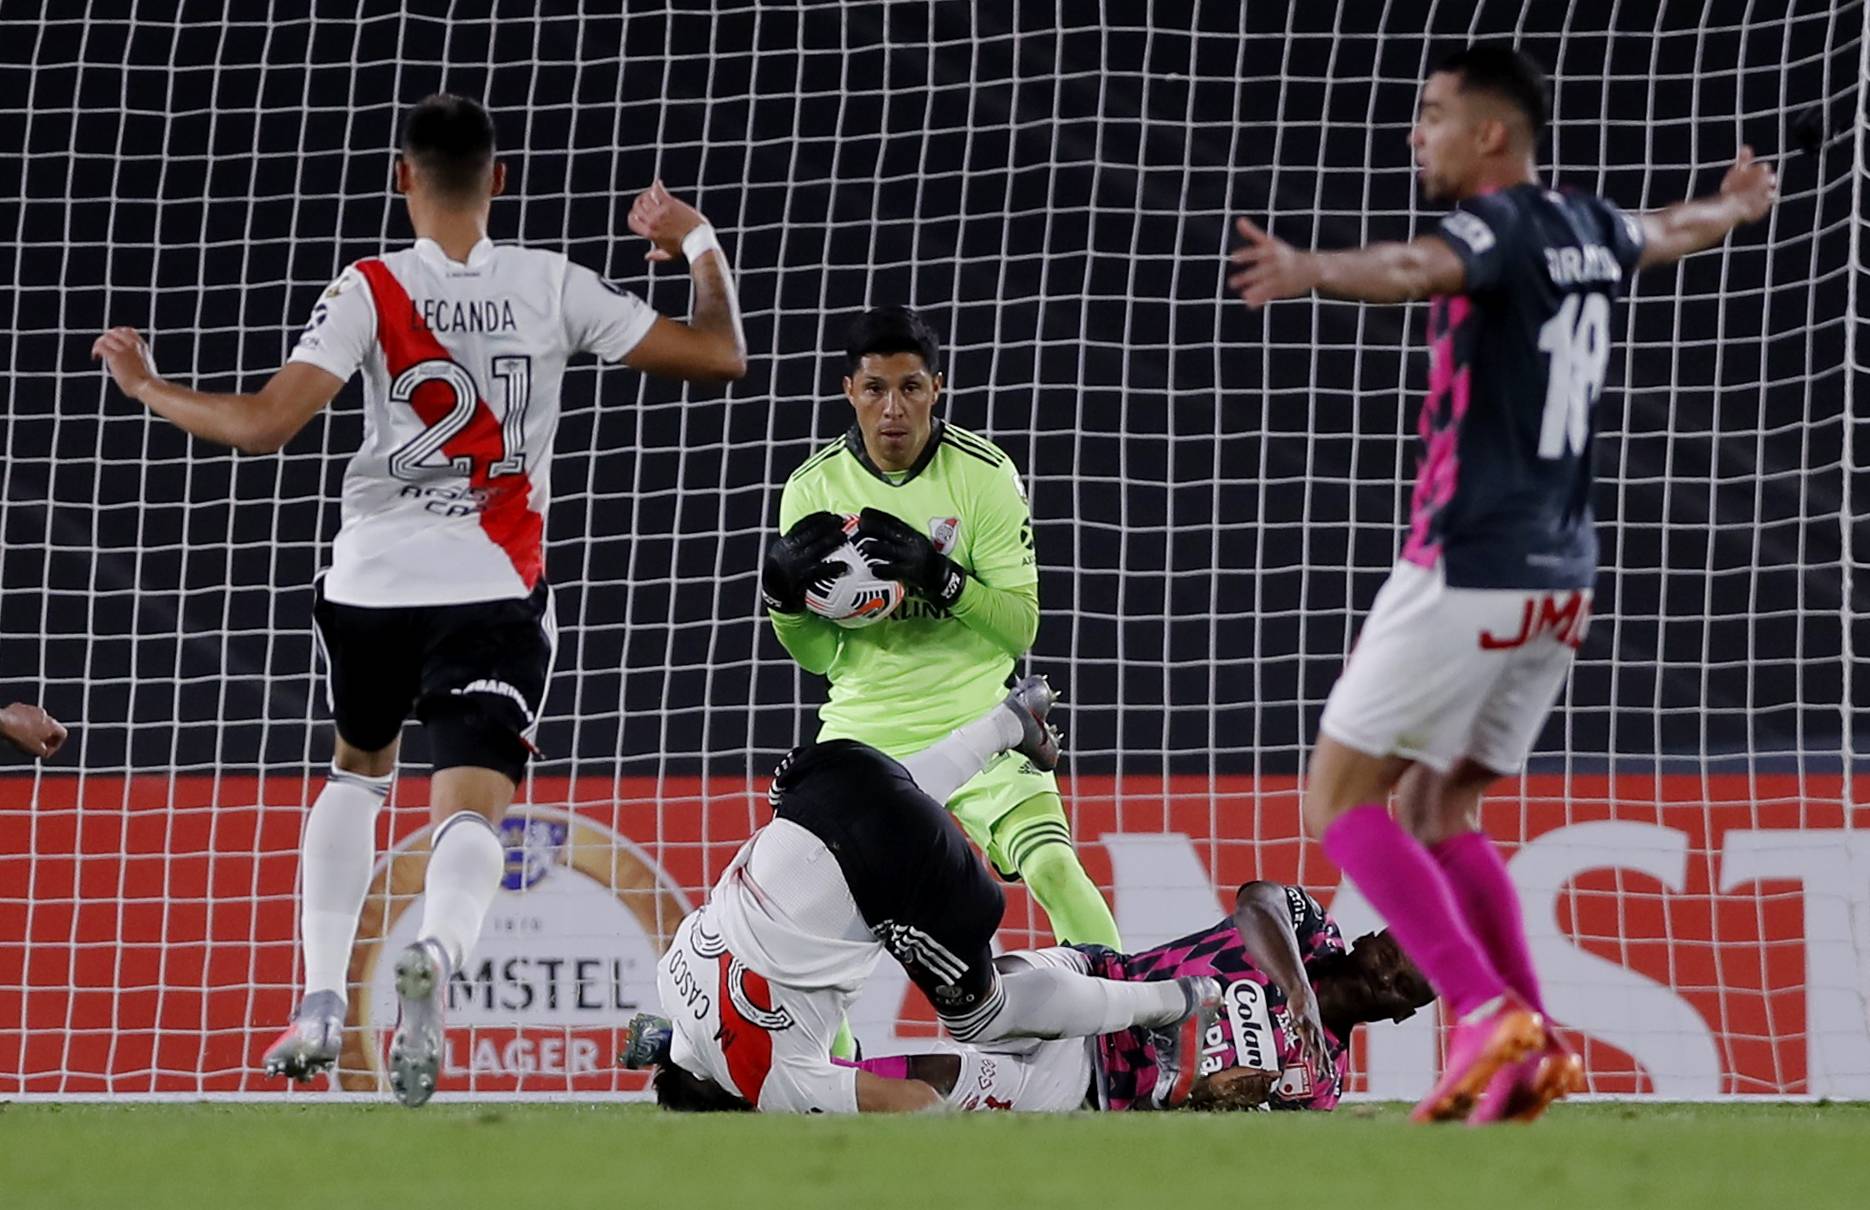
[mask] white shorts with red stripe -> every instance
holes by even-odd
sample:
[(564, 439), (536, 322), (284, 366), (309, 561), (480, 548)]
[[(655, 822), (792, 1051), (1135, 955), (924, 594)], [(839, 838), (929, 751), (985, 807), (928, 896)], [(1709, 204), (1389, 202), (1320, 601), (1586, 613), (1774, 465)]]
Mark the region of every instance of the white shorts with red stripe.
[(1369, 755), (1409, 757), (1444, 773), (1464, 757), (1504, 775), (1519, 771), (1560, 692), (1589, 623), (1591, 590), (1505, 590), (1449, 588), (1440, 570), (1401, 561), (1381, 589), (1343, 671), (1330, 693), (1321, 723), (1323, 734)]
[(711, 1080), (767, 1113), (856, 1113), (856, 1069), (832, 1064), (828, 1051), (853, 998), (849, 991), (838, 987), (803, 989), (775, 982), (754, 971), (727, 946), (706, 905), (684, 919), (657, 968), (659, 999), (673, 1026), (671, 1060), (685, 1071)]

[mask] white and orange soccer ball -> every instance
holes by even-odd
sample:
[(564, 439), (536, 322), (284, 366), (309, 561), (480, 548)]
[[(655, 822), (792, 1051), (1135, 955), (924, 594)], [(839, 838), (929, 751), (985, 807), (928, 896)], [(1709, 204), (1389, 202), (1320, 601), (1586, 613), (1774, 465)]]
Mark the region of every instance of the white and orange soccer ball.
[(846, 542), (828, 557), (827, 562), (842, 564), (849, 569), (833, 579), (815, 582), (805, 592), (805, 604), (811, 612), (850, 629), (867, 627), (889, 616), (902, 602), (906, 591), (901, 581), (884, 579), (876, 575), (854, 541), (859, 519), (855, 514), (844, 514)]

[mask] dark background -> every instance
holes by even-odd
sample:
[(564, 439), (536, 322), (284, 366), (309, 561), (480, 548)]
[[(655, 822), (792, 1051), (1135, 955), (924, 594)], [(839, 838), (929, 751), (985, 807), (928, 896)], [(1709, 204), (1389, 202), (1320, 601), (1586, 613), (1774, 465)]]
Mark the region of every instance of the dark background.
[(927, 309), (951, 342), (949, 417), (998, 441), (1030, 475), (1046, 608), (1034, 661), (1067, 691), (1077, 769), (1291, 771), (1397, 544), (1423, 377), (1420, 310), (1292, 301), (1255, 316), (1220, 290), (1229, 218), (1274, 213), (1276, 234), (1325, 247), (1413, 234), (1436, 217), (1415, 198), (1405, 135), (1426, 66), (1472, 34), (1515, 33), (1558, 76), (1552, 176), (1635, 208), (1714, 189), (1741, 140), (1778, 157), (1806, 116), (1819, 149), (1784, 161), (1779, 210), (1725, 248), (1638, 279), (1600, 410), (1601, 617), (1541, 749), (1574, 760), (1731, 757), (1835, 768), (1863, 699), (1842, 653), (1870, 649), (1861, 600), (1845, 600), (1845, 538), (1870, 499), (1870, 441), (1850, 409), (1855, 118), (1863, 7), (1631, 3), (1306, 3), (715, 5), (594, 18), (562, 4), (360, 6), (183, 6), (177, 20), (8, 8), (0, 40), (0, 178), (21, 181), (24, 202), (0, 201), (5, 463), (0, 475), (0, 693), (41, 700), (78, 729), (58, 763), (94, 770), (305, 766), (330, 750), (308, 628), (309, 584), (338, 525), (337, 478), (361, 431), (356, 383), (278, 457), (235, 457), (145, 418), (86, 362), (90, 341), (107, 322), (153, 329), (163, 371), (210, 389), (257, 388), (282, 360), (320, 289), (348, 262), (411, 238), (387, 187), (397, 112), (437, 88), (484, 97), (495, 110), (511, 175), (493, 235), (559, 248), (684, 314), (684, 275), (645, 267), (622, 222), (633, 194), (659, 173), (719, 225), (739, 273), (753, 368), (724, 398), (581, 364), (566, 377), (548, 561), (565, 635), (541, 743), (556, 770), (756, 772), (803, 734), (821, 686), (791, 667), (758, 615), (755, 572), (785, 474), (849, 422), (829, 351), (859, 305), (905, 300)]

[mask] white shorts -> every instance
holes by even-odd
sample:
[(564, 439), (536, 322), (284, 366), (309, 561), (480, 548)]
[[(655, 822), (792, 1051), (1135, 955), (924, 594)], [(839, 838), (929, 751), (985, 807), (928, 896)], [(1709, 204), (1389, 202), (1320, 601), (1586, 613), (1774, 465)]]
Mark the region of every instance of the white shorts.
[(1589, 622), (1591, 590), (1509, 590), (1449, 588), (1439, 565), (1432, 569), (1400, 562), (1380, 591), (1344, 669), (1329, 695), (1321, 723), (1324, 735), (1372, 756), (1403, 755), (1444, 773), (1464, 757), (1503, 775), (1520, 770), (1561, 690)]

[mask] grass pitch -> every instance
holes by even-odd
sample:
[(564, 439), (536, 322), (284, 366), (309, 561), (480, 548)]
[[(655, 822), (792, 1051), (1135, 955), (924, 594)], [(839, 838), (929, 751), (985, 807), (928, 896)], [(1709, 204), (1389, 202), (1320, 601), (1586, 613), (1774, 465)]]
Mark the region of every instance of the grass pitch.
[(1481, 1130), (1410, 1127), (1398, 1107), (1348, 1107), (1333, 1115), (983, 1115), (906, 1119), (674, 1117), (640, 1105), (435, 1105), (415, 1113), (390, 1105), (0, 1105), (0, 1204), (19, 1210), (256, 1207), (289, 1208), (667, 1207), (776, 1209), (843, 1206), (1010, 1210), (1281, 1204), (1331, 1210), (1401, 1210), (1408, 1207), (1577, 1208), (1870, 1207), (1870, 1105), (1560, 1106), (1536, 1127)]

